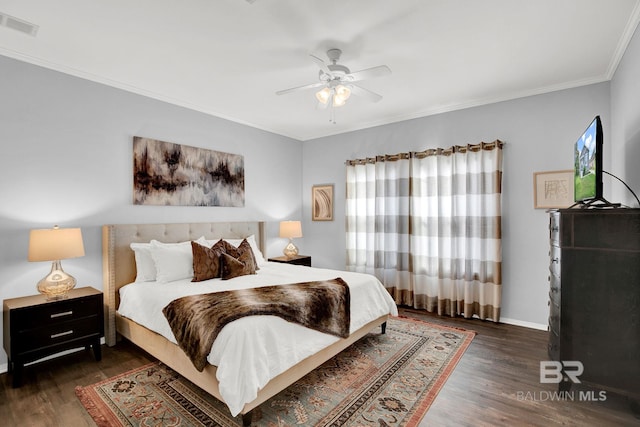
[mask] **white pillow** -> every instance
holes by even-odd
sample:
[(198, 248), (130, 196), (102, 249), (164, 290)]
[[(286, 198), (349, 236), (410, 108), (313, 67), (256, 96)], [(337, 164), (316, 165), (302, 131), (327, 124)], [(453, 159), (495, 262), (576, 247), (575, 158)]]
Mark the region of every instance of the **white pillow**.
[[(193, 277), (193, 256), (192, 252), (191, 241), (187, 241), (178, 243), (164, 243), (156, 240), (151, 240), (151, 254), (156, 270), (156, 281), (164, 283)], [(202, 237), (195, 241), (200, 244), (205, 243)]]
[(247, 237), (247, 241), (248, 241), (251, 247), (255, 257), (258, 265), (263, 265), (267, 262), (258, 246), (254, 235), (251, 235)]
[(156, 281), (156, 269), (155, 264), (151, 255), (151, 243), (131, 243), (129, 247), (134, 251), (136, 268), (136, 282), (141, 282)]

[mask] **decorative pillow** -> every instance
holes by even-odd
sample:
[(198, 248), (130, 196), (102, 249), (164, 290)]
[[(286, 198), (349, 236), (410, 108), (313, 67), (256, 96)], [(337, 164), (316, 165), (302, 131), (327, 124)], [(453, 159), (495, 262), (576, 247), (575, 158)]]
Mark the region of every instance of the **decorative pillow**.
[[(264, 265), (267, 262), (259, 248), (254, 235), (250, 235), (243, 240), (247, 240), (252, 249), (254, 255), (254, 259), (256, 262), (256, 267), (258, 270), (260, 265)], [(241, 243), (243, 239), (224, 239), (233, 244), (236, 248)]]
[(239, 258), (245, 254), (251, 259), (253, 266), (254, 271), (259, 270), (253, 250), (250, 244), (246, 238), (237, 245), (233, 245), (234, 240), (224, 239), (222, 241), (224, 245), (225, 253), (229, 254), (235, 258)]
[(238, 258), (234, 257), (226, 253), (222, 253), (220, 258), (221, 262), (221, 268), (222, 280), (226, 280), (245, 275), (255, 274), (255, 266), (252, 259), (251, 252), (245, 252)]
[(136, 282), (156, 281), (156, 271), (155, 264), (151, 255), (151, 243), (131, 243), (130, 246), (134, 252), (136, 268)]
[(191, 241), (193, 260), (193, 273), (194, 271), (192, 282), (196, 282), (221, 277), (220, 257), (224, 252), (224, 243), (220, 240), (210, 248), (202, 245), (196, 242)]
[(191, 242), (189, 241), (178, 243), (163, 243), (152, 239), (151, 244), (151, 253), (156, 269), (156, 281), (161, 282), (169, 282), (193, 277), (193, 258), (191, 246)]
[[(240, 245), (243, 240), (247, 240), (252, 249), (252, 250), (256, 264), (256, 269), (263, 265), (267, 262), (259, 248), (254, 235), (250, 235), (245, 238), (237, 239), (229, 239), (225, 238), (224, 240), (229, 243), (236, 247)], [(206, 245), (210, 247), (221, 239), (215, 240), (206, 240), (205, 238)]]

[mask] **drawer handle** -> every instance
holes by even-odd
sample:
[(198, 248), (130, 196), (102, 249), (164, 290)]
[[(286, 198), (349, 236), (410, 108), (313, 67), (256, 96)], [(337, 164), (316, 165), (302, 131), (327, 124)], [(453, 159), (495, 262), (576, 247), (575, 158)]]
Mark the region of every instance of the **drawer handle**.
[(63, 336), (70, 335), (74, 333), (73, 330), (68, 330), (70, 331), (67, 331), (56, 334), (51, 335), (51, 339), (58, 338)]
[(73, 314), (73, 312), (71, 309), (70, 311), (53, 314), (50, 315), (51, 319), (64, 316), (68, 316)]
[(552, 232), (556, 232), (559, 231), (559, 227), (557, 226), (552, 226), (551, 229)]
[(558, 258), (554, 258), (550, 261), (553, 263), (559, 263), (559, 259)]

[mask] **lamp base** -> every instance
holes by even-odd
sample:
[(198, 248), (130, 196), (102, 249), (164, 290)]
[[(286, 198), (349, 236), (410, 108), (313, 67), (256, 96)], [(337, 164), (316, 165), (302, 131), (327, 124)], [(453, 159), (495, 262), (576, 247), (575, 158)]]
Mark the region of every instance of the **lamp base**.
[(283, 250), (283, 254), (288, 258), (290, 259), (298, 255), (298, 249), (293, 243), (291, 239), (287, 245)]
[(66, 299), (68, 291), (74, 288), (76, 284), (76, 279), (72, 276), (63, 271), (60, 261), (53, 261), (51, 272), (37, 283), (37, 291), (46, 296), (48, 301), (55, 300)]

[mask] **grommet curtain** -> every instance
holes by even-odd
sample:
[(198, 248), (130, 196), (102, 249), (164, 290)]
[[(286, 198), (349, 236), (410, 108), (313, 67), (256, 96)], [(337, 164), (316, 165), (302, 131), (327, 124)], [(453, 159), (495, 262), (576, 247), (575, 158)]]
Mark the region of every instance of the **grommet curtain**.
[(501, 270), (501, 221), (502, 141), (389, 155), (346, 161), (346, 218), (347, 270), (375, 274), (399, 304), (451, 316), (477, 317), (499, 321), (500, 315), (502, 279)]

